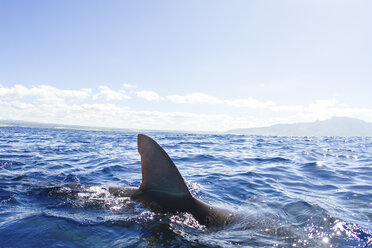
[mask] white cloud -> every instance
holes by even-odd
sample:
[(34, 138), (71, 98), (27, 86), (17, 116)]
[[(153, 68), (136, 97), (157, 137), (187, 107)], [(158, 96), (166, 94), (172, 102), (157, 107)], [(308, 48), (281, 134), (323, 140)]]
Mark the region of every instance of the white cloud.
[(142, 98), (148, 101), (157, 101), (161, 100), (161, 98), (159, 94), (153, 91), (137, 91), (136, 93), (137, 97)]
[(306, 106), (300, 105), (277, 105), (270, 107), (270, 111), (271, 110), (278, 112), (297, 112), (304, 111), (305, 107)]
[(23, 97), (29, 94), (29, 89), (21, 85), (15, 85), (14, 87), (10, 88), (4, 87), (0, 85), (0, 97), (3, 99), (18, 99)]
[(301, 105), (280, 105), (272, 101), (262, 101), (252, 98), (248, 98), (244, 99), (226, 100), (227, 105), (238, 108), (262, 109), (266, 109), (271, 111), (280, 112), (294, 112), (303, 111), (305, 107)]
[(339, 102), (335, 99), (323, 99), (317, 100), (315, 102), (304, 107), (303, 111), (297, 113), (299, 117), (310, 119), (322, 120), (336, 116), (344, 116), (364, 119), (367, 118), (372, 118), (372, 109), (355, 107), (351, 107), (345, 104)]
[(79, 125), (109, 127), (140, 129), (177, 130), (198, 130), (205, 131), (218, 130), (222, 131), (234, 127), (239, 123), (239, 126), (247, 125), (249, 121), (243, 118), (236, 118), (226, 114), (217, 114), (213, 115), (207, 114), (199, 114), (187, 112), (143, 111), (137, 111), (131, 110), (127, 107), (123, 107), (112, 104), (69, 104), (56, 102), (45, 104), (30, 104), (19, 102), (0, 102), (0, 111), (2, 119), (13, 119), (24, 120), (48, 123), (55, 123)]
[(276, 106), (276, 105), (274, 102), (268, 101), (265, 102), (257, 100), (253, 98), (246, 98), (248, 99), (243, 99), (227, 100), (226, 103), (231, 106), (235, 107), (244, 108), (272, 108)]
[(20, 99), (24, 97), (35, 97), (39, 100), (44, 101), (60, 101), (65, 98), (76, 99), (84, 99), (91, 95), (91, 89), (72, 90), (64, 90), (58, 89), (54, 87), (46, 85), (35, 86), (28, 88), (22, 85), (16, 85), (10, 88), (0, 86), (0, 97), (3, 99)]
[(8, 103), (4, 103), (2, 104), (7, 104), (11, 107), (15, 109), (22, 110), (26, 110), (26, 109), (34, 107), (34, 105), (29, 103), (26, 103), (18, 101), (13, 101)]
[[(63, 102), (67, 99), (85, 99), (90, 95), (91, 89), (71, 90), (64, 90), (58, 89), (54, 87), (45, 85), (35, 86), (28, 88), (24, 86), (20, 85), (16, 85), (13, 87), (8, 88), (6, 87), (0, 86), (0, 98), (9, 101), (14, 100), (18, 100), (23, 98), (28, 97), (36, 98), (37, 101), (46, 102)], [(22, 104), (22, 102), (14, 102), (12, 103)]]
[(173, 95), (167, 96), (167, 99), (175, 103), (183, 104), (181, 103), (198, 104), (204, 103), (211, 104), (218, 104), (222, 103), (222, 101), (215, 97), (202, 93), (190, 93), (192, 94), (182, 95)]
[(132, 88), (136, 88), (136, 85), (125, 83), (127, 84), (123, 84), (123, 87), (126, 88), (131, 89)]
[(46, 101), (54, 101), (58, 100), (62, 101), (62, 100), (67, 98), (72, 99), (84, 99), (90, 96), (91, 90), (92, 89), (72, 90), (64, 90), (58, 89), (54, 87), (45, 85), (40, 85), (42, 86), (33, 87), (29, 89), (29, 95), (37, 97), (39, 100)]
[(224, 101), (230, 106), (241, 108), (252, 109), (251, 112), (246, 112), (246, 115), (250, 113), (254, 114), (253, 109), (260, 109), (260, 115), (265, 116), (270, 119), (266, 119), (267, 125), (278, 123), (278, 121), (282, 123), (305, 122), (305, 121), (324, 120), (336, 116), (344, 116), (362, 119), (372, 121), (372, 109), (365, 108), (351, 107), (345, 104), (339, 102), (335, 99), (319, 99), (308, 105), (280, 105), (274, 102), (270, 101), (263, 102), (252, 98), (242, 99), (230, 100)]
[[(118, 103), (103, 103), (94, 99), (104, 99), (108, 101), (117, 101), (130, 98), (124, 90), (115, 91), (106, 86), (101, 86), (92, 93), (93, 89), (65, 90), (45, 85), (29, 87), (18, 85), (11, 87), (4, 87), (0, 85), (0, 119), (13, 119), (43, 122), (92, 126), (115, 127), (141, 129), (184, 130), (221, 131), (235, 128), (250, 127), (273, 124), (278, 122), (287, 123), (310, 121), (326, 119), (335, 116), (347, 116), (372, 121), (372, 109), (349, 106), (334, 99), (321, 99), (306, 105), (283, 105), (270, 101), (262, 101), (252, 98), (229, 100), (221, 100), (203, 93), (196, 93), (184, 95), (173, 95), (166, 97), (170, 101), (176, 103), (203, 104), (221, 104), (210, 110), (217, 114), (200, 113), (192, 112), (169, 112), (166, 106), (157, 111), (133, 110), (126, 106), (122, 106)], [(141, 98), (152, 101), (165, 99), (153, 91), (138, 91), (131, 93)], [(222, 104), (233, 107), (234, 109), (221, 108)]]
[(130, 96), (127, 95), (125, 91), (126, 90), (122, 90), (116, 91), (112, 90), (107, 86), (100, 86), (99, 88), (100, 92), (94, 95), (94, 99), (103, 99), (107, 101), (118, 101), (126, 99), (130, 99)]

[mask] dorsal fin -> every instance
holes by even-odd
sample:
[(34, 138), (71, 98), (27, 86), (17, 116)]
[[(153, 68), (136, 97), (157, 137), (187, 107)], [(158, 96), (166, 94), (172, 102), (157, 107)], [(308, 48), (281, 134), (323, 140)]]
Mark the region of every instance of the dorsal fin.
[(137, 138), (138, 147), (138, 151), (141, 156), (142, 178), (142, 183), (139, 190), (146, 191), (156, 191), (168, 194), (183, 196), (191, 196), (191, 195), (180, 173), (175, 165), (169, 156), (159, 144), (149, 137), (140, 133)]

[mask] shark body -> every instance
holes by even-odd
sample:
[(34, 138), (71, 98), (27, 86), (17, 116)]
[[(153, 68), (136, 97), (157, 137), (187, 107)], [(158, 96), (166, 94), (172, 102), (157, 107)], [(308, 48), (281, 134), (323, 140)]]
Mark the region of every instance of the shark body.
[(130, 196), (131, 200), (140, 201), (150, 208), (158, 211), (169, 212), (189, 212), (201, 224), (207, 226), (223, 226), (229, 223), (235, 217), (231, 213), (225, 210), (213, 207), (193, 197), (190, 192), (185, 182), (177, 168), (169, 156), (161, 146), (155, 141), (149, 137), (143, 134), (139, 134), (137, 138), (138, 147), (138, 151), (141, 157), (142, 179), (142, 184), (138, 189), (132, 188), (110, 188), (110, 192), (117, 195), (126, 196)]
[[(195, 219), (202, 225), (209, 227), (216, 227), (223, 226), (231, 222), (236, 216), (225, 210), (213, 207), (193, 197), (190, 192), (183, 178), (175, 165), (169, 156), (159, 144), (151, 138), (143, 134), (139, 134), (137, 138), (138, 147), (138, 151), (141, 157), (142, 182), (139, 188), (129, 187), (103, 187), (104, 191), (107, 190), (110, 195), (114, 197), (130, 197), (131, 200), (140, 202), (154, 211), (166, 213), (186, 212), (192, 214)], [(76, 198), (93, 195), (98, 198), (105, 197), (94, 192), (95, 187), (84, 185), (77, 183), (73, 183), (59, 187), (49, 188), (50, 193), (65, 196), (69, 198)], [(100, 204), (98, 199), (97, 204)]]

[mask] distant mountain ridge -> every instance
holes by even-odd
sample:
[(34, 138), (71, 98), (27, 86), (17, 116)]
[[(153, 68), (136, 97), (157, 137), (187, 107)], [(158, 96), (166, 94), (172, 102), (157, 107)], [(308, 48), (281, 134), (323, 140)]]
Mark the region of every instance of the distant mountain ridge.
[(190, 131), (174, 130), (164, 130), (142, 129), (131, 129), (127, 128), (105, 127), (94, 126), (72, 125), (64, 124), (46, 123), (42, 123), (29, 121), (13, 120), (0, 120), (0, 127), (19, 127), (36, 128), (40, 128), (63, 129), (77, 130), (96, 131), (105, 131), (128, 132), (134, 132), (138, 133), (139, 132), (173, 132), (186, 133), (184, 132), (191, 133), (207, 133), (205, 132)]
[(97, 127), (93, 127), (77, 125), (54, 124), (52, 123), (43, 123), (26, 121), (14, 120), (0, 120), (0, 127), (2, 126), (21, 127), (38, 128), (42, 128), (63, 129), (81, 130), (98, 131), (114, 131), (133, 132), (138, 130), (127, 129), (121, 128), (113, 128)]
[(228, 131), (225, 133), (234, 134), (264, 135), (269, 136), (347, 136), (372, 136), (372, 123), (357, 119), (353, 118), (345, 117), (334, 117), (327, 120), (308, 123), (284, 124), (278, 124), (266, 127), (265, 127), (234, 129)]
[[(345, 117), (333, 117), (331, 119), (306, 123), (286, 124), (277, 124), (267, 127), (245, 128), (228, 130), (222, 133), (229, 134), (263, 135), (266, 136), (346, 136), (344, 137), (353, 136), (372, 137), (372, 123), (353, 118)], [(114, 128), (102, 127), (96, 127), (76, 125), (55, 124), (24, 121), (12, 120), (0, 120), (0, 127), (5, 126), (21, 127), (40, 128), (67, 129), (98, 131), (108, 131), (131, 132), (165, 132), (200, 133), (221, 133), (219, 132), (208, 132), (186, 131), (149, 130), (139, 129)]]

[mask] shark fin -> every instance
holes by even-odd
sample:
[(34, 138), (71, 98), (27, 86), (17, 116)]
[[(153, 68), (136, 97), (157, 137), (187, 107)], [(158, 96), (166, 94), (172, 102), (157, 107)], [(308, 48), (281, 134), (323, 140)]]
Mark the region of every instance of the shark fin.
[(138, 146), (138, 151), (141, 157), (142, 177), (142, 183), (139, 189), (142, 192), (146, 192), (153, 191), (166, 194), (174, 195), (182, 197), (191, 195), (179, 171), (169, 156), (159, 144), (149, 137), (143, 134), (139, 134), (137, 138)]

